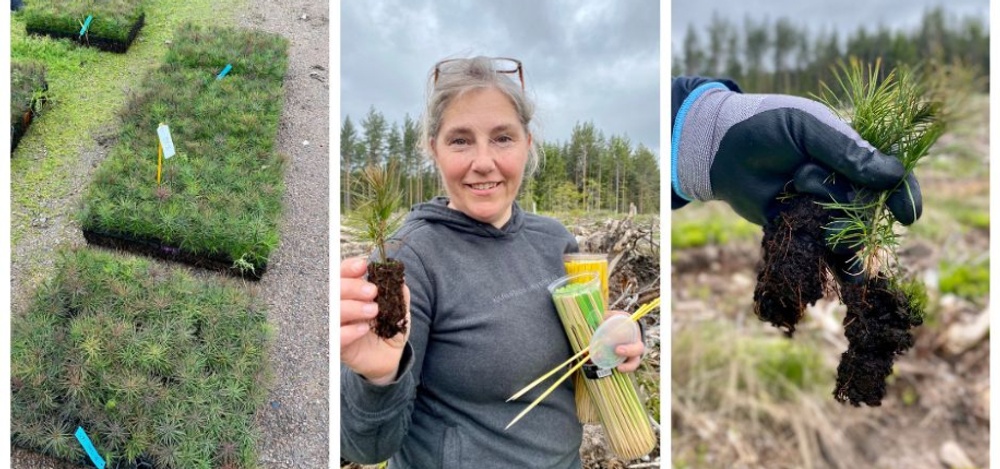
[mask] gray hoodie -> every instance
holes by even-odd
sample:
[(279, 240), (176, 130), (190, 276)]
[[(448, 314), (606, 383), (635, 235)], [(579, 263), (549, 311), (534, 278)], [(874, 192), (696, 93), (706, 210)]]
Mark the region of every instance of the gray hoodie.
[(341, 365), (341, 455), (348, 460), (369, 464), (390, 459), (390, 469), (533, 468), (578, 469), (582, 428), (576, 417), (572, 380), (567, 380), (510, 430), (503, 428), (551, 383), (544, 383), (515, 402), (505, 402), (508, 397), (571, 356), (571, 350), (546, 287), (565, 273), (561, 255), (578, 250), (571, 234), (555, 220), (522, 212), (515, 203), (511, 220), (501, 229), (473, 220), (461, 212), (447, 208), (447, 199), (440, 197), (414, 207), (394, 240), (394, 256), (406, 265), (405, 280), (411, 291), (411, 332), (396, 381), (386, 386), (376, 386)]

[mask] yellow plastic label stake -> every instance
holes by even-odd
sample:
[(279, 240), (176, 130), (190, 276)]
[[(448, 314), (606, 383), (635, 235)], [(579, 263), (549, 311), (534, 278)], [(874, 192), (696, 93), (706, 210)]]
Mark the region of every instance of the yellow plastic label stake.
[(158, 144), (158, 154), (157, 177), (157, 185), (160, 186), (162, 167), (163, 153), (163, 149), (162, 144)]
[(157, 177), (157, 185), (160, 185), (162, 169), (162, 164), (164, 159), (168, 159), (175, 154), (175, 149), (170, 132), (169, 128), (166, 124), (160, 123), (157, 129), (158, 139), (158, 154)]

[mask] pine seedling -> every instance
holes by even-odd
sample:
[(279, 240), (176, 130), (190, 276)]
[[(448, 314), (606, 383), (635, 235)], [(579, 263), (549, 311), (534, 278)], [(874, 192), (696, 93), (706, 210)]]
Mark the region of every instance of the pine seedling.
[(867, 67), (854, 58), (835, 72), (842, 97), (824, 83), (819, 99), (850, 123), (860, 136), (884, 154), (895, 156), (903, 165), (906, 177), (894, 188), (882, 192), (855, 186), (856, 197), (850, 202), (820, 203), (828, 212), (832, 221), (825, 226), (828, 243), (849, 246), (856, 251), (854, 262), (862, 267), (858, 282), (841, 281), (839, 292), (841, 300), (847, 307), (844, 323), (848, 346), (838, 366), (834, 397), (841, 402), (879, 406), (886, 393), (886, 379), (891, 374), (895, 358), (913, 346), (914, 338), (911, 329), (922, 324), (926, 295), (919, 282), (904, 278), (897, 259), (898, 246), (897, 221), (887, 206), (890, 196), (897, 191), (914, 201), (914, 188), (909, 186), (910, 174), (945, 130), (946, 114), (943, 104), (935, 97), (925, 78), (912, 69), (900, 68), (884, 73), (879, 62)]
[(390, 258), (387, 251), (388, 240), (402, 225), (402, 217), (397, 212), (402, 203), (402, 197), (397, 166), (393, 161), (383, 167), (371, 165), (364, 169), (361, 182), (362, 188), (354, 197), (362, 203), (353, 215), (362, 225), (362, 237), (373, 244), (373, 248), (378, 254), (376, 262), (370, 263), (368, 267), (368, 280), (379, 288), (376, 300), (378, 306), (378, 314), (372, 324), (375, 334), (387, 340), (406, 330), (406, 305), (403, 297), (404, 269), (403, 264)]
[(378, 254), (379, 262), (385, 263), (389, 260), (386, 251), (386, 244), (389, 238), (402, 224), (402, 217), (396, 213), (402, 205), (402, 194), (400, 190), (400, 181), (396, 162), (391, 162), (385, 166), (370, 165), (363, 170), (362, 189), (355, 194), (355, 199), (360, 201), (360, 206), (353, 214), (363, 227), (362, 236), (366, 241), (372, 242)]
[[(913, 70), (905, 68), (892, 69), (882, 77), (881, 60), (865, 68), (855, 57), (847, 63), (841, 63), (835, 74), (839, 92), (824, 83), (817, 98), (833, 110), (841, 118), (850, 122), (859, 135), (881, 152), (899, 158), (908, 176), (945, 130), (944, 110), (942, 104), (929, 98), (930, 91), (920, 74)], [(853, 201), (844, 203), (832, 202), (821, 205), (839, 212), (828, 226), (828, 239), (831, 244), (847, 246), (857, 250), (856, 257), (867, 276), (884, 275), (883, 267), (894, 266), (897, 258), (896, 251), (899, 244), (896, 221), (886, 204), (890, 195), (898, 189), (912, 199), (911, 189), (905, 177), (896, 188), (884, 191), (875, 191), (859, 186), (854, 188), (857, 195)]]

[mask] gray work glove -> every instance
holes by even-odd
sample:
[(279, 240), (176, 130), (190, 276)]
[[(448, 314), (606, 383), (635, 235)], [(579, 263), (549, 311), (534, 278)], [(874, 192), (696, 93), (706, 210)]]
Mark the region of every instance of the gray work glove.
[[(784, 95), (744, 94), (731, 91), (720, 84), (713, 83), (701, 87), (691, 94), (679, 112), (673, 128), (675, 133), (672, 180), (674, 191), (685, 200), (725, 200), (741, 217), (761, 226), (776, 217), (780, 209), (776, 198), (793, 187), (795, 191), (815, 196), (821, 200), (851, 201), (856, 196), (852, 184), (876, 190), (894, 189), (904, 176), (904, 167), (898, 160), (879, 152), (821, 103), (807, 99)], [(888, 199), (887, 207), (899, 222), (909, 225), (919, 218), (922, 210), (921, 194), (917, 180), (911, 172)]]

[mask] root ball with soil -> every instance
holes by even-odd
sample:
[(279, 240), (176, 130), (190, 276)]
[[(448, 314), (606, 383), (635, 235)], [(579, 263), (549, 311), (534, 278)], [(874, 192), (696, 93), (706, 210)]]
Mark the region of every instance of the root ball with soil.
[(851, 283), (842, 282), (840, 286), (841, 301), (848, 307), (844, 322), (845, 334), (849, 342), (848, 350), (843, 353), (837, 372), (837, 380), (834, 397), (840, 402), (859, 406), (863, 403), (872, 406), (879, 406), (886, 393), (885, 379), (891, 374), (894, 358), (913, 346), (914, 338), (911, 329), (922, 324), (923, 311), (919, 301), (914, 301), (900, 288), (885, 277), (874, 277), (863, 282)]
[(796, 199), (770, 223), (763, 226), (762, 259), (754, 294), (754, 310), (757, 317), (784, 330), (789, 337), (793, 334), (797, 323), (801, 319), (806, 306), (814, 303), (824, 295), (824, 271), (827, 264), (826, 251), (823, 236), (823, 226), (829, 219), (829, 215), (809, 197), (801, 197)]
[(775, 220), (764, 227), (763, 251), (754, 298), (754, 309), (758, 317), (782, 329), (791, 336), (806, 307), (824, 296), (825, 291), (836, 290), (847, 311), (844, 321), (845, 333), (849, 343), (848, 350), (843, 353), (838, 368), (834, 396), (839, 402), (860, 405), (879, 406), (886, 393), (886, 378), (891, 374), (894, 359), (913, 346), (914, 338), (911, 329), (922, 324), (922, 302), (910, 296), (883, 272), (868, 278), (857, 277), (838, 271), (842, 265), (837, 256), (827, 249), (824, 241), (825, 225), (831, 221), (830, 213), (809, 196), (796, 196)]
[(378, 286), (378, 293), (376, 299), (378, 306), (378, 314), (371, 322), (372, 329), (377, 336), (387, 340), (405, 331), (408, 325), (406, 318), (406, 304), (402, 289), (404, 282), (404, 264), (389, 257), (386, 262), (379, 262), (369, 263), (367, 271), (368, 281)]
[(404, 275), (404, 264), (390, 257), (387, 250), (390, 236), (402, 225), (402, 218), (397, 212), (402, 202), (397, 164), (391, 163), (384, 166), (370, 165), (364, 169), (360, 188), (355, 197), (362, 202), (353, 215), (363, 226), (362, 237), (373, 243), (377, 256), (376, 260), (369, 263), (367, 271), (368, 281), (376, 285), (378, 292), (375, 300), (378, 305), (378, 314), (371, 322), (371, 326), (376, 335), (387, 340), (406, 330), (407, 326), (406, 315), (407, 305), (403, 295)]

